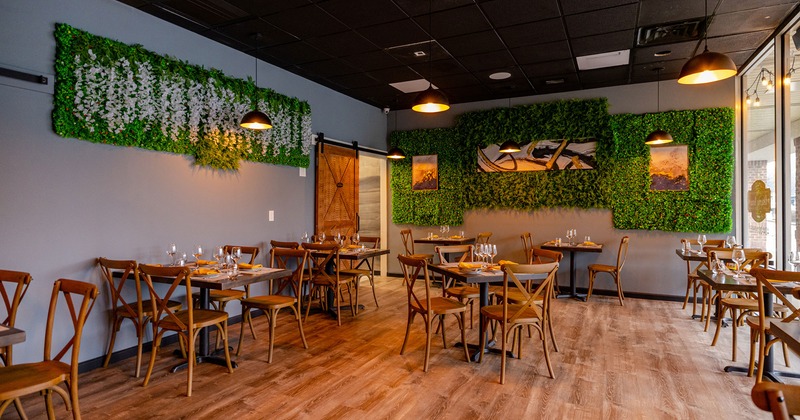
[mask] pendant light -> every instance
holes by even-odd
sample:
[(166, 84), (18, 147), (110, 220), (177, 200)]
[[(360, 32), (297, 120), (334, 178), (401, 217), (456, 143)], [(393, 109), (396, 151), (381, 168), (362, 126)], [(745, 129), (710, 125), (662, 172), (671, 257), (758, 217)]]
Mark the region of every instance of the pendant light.
[[(433, 88), (431, 80), (431, 74), (432, 46), (434, 39), (429, 40), (428, 69), (428, 75), (429, 87), (417, 95), (412, 106), (413, 111), (425, 113), (435, 113), (445, 111), (450, 108), (449, 101), (444, 93)], [(431, 29), (432, 27), (431, 19), (432, 11), (432, 0), (429, 0), (429, 17), (428, 34), (433, 38)]]
[[(520, 145), (516, 142), (512, 140), (508, 140), (501, 144), (499, 151), (506, 154), (520, 152), (521, 150)], [(508, 98), (508, 109), (510, 114), (511, 106), (511, 98)]]
[[(273, 127), (271, 120), (266, 114), (257, 109), (257, 103), (255, 109), (245, 114), (240, 121), (240, 126), (244, 128), (255, 130), (262, 130), (269, 129)], [(255, 86), (258, 90), (258, 65), (259, 39), (261, 36), (260, 32), (254, 35), (256, 41), (255, 68)]]
[[(665, 144), (673, 142), (672, 136), (667, 132), (663, 130), (658, 129), (650, 133), (645, 140), (645, 144), (650, 145), (658, 145)], [(663, 70), (663, 67), (658, 67), (653, 70), (657, 71), (657, 113), (660, 112), (660, 71)]]
[[(389, 149), (387, 153), (387, 159), (398, 160), (405, 159), (406, 155), (399, 147), (396, 146)], [(399, 113), (396, 112), (394, 118), (395, 132), (397, 132)]]
[(735, 63), (727, 56), (723, 54), (709, 51), (707, 46), (708, 26), (708, 21), (707, 0), (705, 1), (705, 15), (706, 19), (704, 27), (704, 37), (705, 45), (703, 53), (692, 58), (682, 67), (678, 80), (679, 84), (701, 84), (713, 82), (729, 78), (737, 74), (737, 69)]

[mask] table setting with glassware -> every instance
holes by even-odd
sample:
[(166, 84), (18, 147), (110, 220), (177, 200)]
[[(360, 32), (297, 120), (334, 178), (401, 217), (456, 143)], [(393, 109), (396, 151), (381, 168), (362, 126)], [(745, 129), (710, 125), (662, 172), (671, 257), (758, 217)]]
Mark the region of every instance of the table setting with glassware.
[(475, 238), (467, 236), (464, 230), (462, 230), (455, 234), (450, 235), (450, 226), (444, 225), (439, 227), (439, 234), (434, 233), (433, 231), (429, 231), (426, 237), (414, 239), (414, 243), (422, 244), (445, 245), (463, 245), (475, 243)]
[(553, 240), (545, 242), (540, 246), (543, 249), (563, 252), (565, 251), (569, 253), (570, 259), (569, 271), (570, 273), (570, 292), (566, 294), (559, 294), (556, 298), (573, 298), (584, 301), (586, 300), (586, 295), (577, 293), (576, 289), (575, 274), (575, 252), (586, 252), (601, 253), (603, 249), (603, 244), (593, 242), (589, 235), (584, 236), (584, 242), (577, 242), (578, 234), (576, 229), (568, 229), (566, 233), (567, 242), (562, 242), (562, 238), (559, 237)]

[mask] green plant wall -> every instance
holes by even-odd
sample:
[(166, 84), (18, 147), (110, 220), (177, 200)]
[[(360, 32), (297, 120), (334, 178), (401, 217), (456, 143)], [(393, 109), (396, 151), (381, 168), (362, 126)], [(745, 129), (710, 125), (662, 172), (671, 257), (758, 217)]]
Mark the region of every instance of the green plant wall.
[[(55, 32), (56, 46), (55, 74), (56, 78), (53, 117), (54, 130), (58, 135), (96, 142), (190, 155), (195, 158), (195, 164), (228, 170), (238, 169), (240, 160), (304, 167), (308, 167), (312, 140), (311, 109), (307, 102), (280, 94), (270, 89), (259, 88), (250, 80), (234, 79), (215, 69), (208, 69), (148, 51), (139, 45), (129, 45), (80, 30), (65, 24), (57, 24)], [(237, 125), (240, 117), (255, 107), (266, 112), (273, 122), (273, 129), (261, 131), (243, 129)]]
[[(454, 128), (392, 132), (389, 143), (404, 150), (407, 156), (438, 154), (440, 190), (423, 192), (411, 190), (411, 158), (392, 162), (393, 222), (397, 224), (438, 225), (442, 224), (459, 225), (463, 223), (463, 212), (468, 209), (511, 209), (529, 211), (548, 207), (611, 208), (614, 225), (617, 229), (641, 229), (696, 232), (724, 232), (730, 230), (733, 165), (733, 109), (725, 108), (638, 115), (629, 114), (609, 115), (607, 99), (562, 101), (479, 111), (460, 115)], [(481, 173), (477, 172), (477, 148), (511, 139), (523, 143), (533, 140), (597, 138), (597, 169), (525, 172)], [(657, 127), (672, 133), (676, 144), (688, 144), (690, 160), (690, 192), (650, 192), (649, 147), (642, 140)]]

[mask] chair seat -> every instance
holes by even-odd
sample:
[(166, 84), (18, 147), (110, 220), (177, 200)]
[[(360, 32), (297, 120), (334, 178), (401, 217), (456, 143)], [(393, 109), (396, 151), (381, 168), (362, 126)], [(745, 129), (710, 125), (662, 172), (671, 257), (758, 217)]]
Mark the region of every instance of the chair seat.
[(420, 258), (428, 260), (433, 260), (434, 255), (432, 254), (410, 254), (409, 257), (416, 258)]
[(245, 299), (242, 300), (242, 304), (252, 308), (254, 307), (268, 309), (278, 309), (291, 306), (296, 303), (296, 298), (291, 296), (279, 295), (266, 295), (262, 296), (257, 296)]
[(370, 270), (362, 269), (344, 269), (339, 271), (340, 275), (344, 275), (357, 277), (364, 276), (371, 276), (371, 273), (372, 274)]
[(70, 372), (70, 366), (60, 361), (45, 361), (41, 362), (22, 364), (0, 368), (0, 401), (11, 399), (37, 392), (44, 389), (54, 386), (68, 379)]
[[(309, 281), (314, 285), (328, 287), (335, 287), (336, 283), (335, 282), (335, 278), (330, 279), (322, 277), (323, 278), (314, 278)], [(356, 278), (356, 276), (344, 275), (340, 271), (339, 281), (339, 285), (344, 284), (354, 282)]]
[[(745, 321), (747, 325), (754, 329), (760, 328), (759, 320), (758, 316), (751, 315), (746, 317)], [(766, 323), (766, 329), (769, 330), (772, 322), (782, 322), (782, 318), (772, 317), (765, 317)]]
[[(431, 303), (431, 309), (433, 313), (438, 315), (462, 312), (466, 312), (466, 305), (453, 299), (442, 297), (433, 297), (430, 299)], [(413, 300), (411, 303), (412, 308), (420, 312), (426, 312), (427, 310), (425, 300), (420, 300), (419, 304)]]
[(445, 289), (445, 293), (449, 296), (466, 299), (474, 299), (480, 297), (480, 292), (478, 288), (470, 286), (456, 286)]
[(721, 301), (723, 305), (734, 308), (742, 310), (751, 310), (758, 311), (758, 302), (756, 299), (744, 298), (723, 298)]
[[(133, 318), (133, 317), (124, 306), (118, 306), (115, 310), (118, 316), (128, 318)], [(154, 314), (152, 310), (147, 308), (151, 306), (149, 301), (145, 301), (143, 304), (143, 317), (150, 317)], [(182, 307), (182, 303), (180, 302), (170, 300), (168, 303), (168, 308), (173, 311), (178, 311)], [(131, 306), (135, 313), (136, 309), (134, 306)]]
[(612, 273), (616, 272), (616, 266), (601, 264), (590, 264), (588, 267), (589, 271), (600, 272), (605, 272)]
[[(228, 316), (227, 312), (223, 311), (195, 309), (193, 315), (194, 327), (199, 328), (216, 324), (227, 320)], [(160, 321), (159, 327), (170, 330), (179, 331), (183, 329), (170, 318), (165, 318)], [(184, 324), (188, 325), (188, 310), (184, 310), (175, 313), (175, 316)]]
[[(536, 307), (526, 306), (524, 309), (522, 314), (517, 318), (516, 322), (523, 323), (538, 322), (542, 317), (541, 311)], [(481, 308), (481, 314), (491, 319), (500, 321), (503, 320), (503, 305), (491, 305)], [(523, 305), (515, 304), (510, 304), (508, 307), (508, 319), (523, 307)]]

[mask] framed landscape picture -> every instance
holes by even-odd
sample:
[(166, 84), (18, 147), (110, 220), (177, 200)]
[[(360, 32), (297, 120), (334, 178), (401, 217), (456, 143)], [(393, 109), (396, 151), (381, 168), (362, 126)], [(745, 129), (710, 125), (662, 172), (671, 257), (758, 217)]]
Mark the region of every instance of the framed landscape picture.
[(689, 165), (688, 154), (688, 149), (687, 145), (671, 145), (669, 146), (650, 147), (650, 153), (651, 157), (650, 164), (651, 191), (689, 191), (688, 167)]
[(415, 191), (438, 190), (438, 155), (421, 155), (421, 156), (412, 156), (412, 190)]

